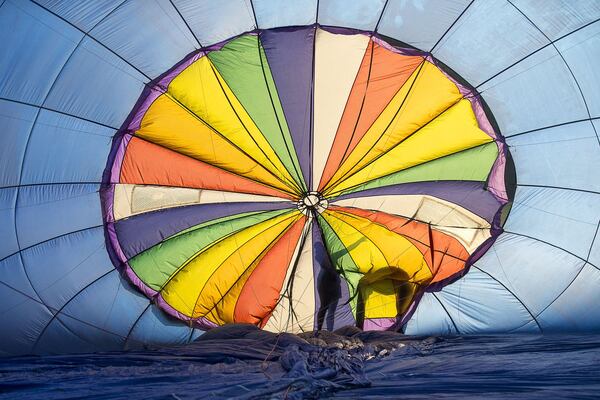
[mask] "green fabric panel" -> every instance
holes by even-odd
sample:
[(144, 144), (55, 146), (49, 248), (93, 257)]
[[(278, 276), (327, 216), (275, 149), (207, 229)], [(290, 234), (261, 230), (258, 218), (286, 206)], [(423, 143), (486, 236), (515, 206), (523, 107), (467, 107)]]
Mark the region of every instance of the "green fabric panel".
[(264, 211), (252, 211), (254, 212), (249, 212), (237, 214), (216, 219), (204, 222), (204, 223), (192, 226), (165, 239), (163, 242), (192, 231), (203, 228), (207, 226), (232, 220), (248, 216), (253, 215), (264, 213)]
[(277, 128), (286, 147), (286, 154), (287, 158), (284, 157), (284, 160), (292, 160), (289, 166), (287, 161), (284, 164), (292, 176), (296, 178), (297, 181), (304, 190), (308, 190), (307, 184), (304, 181), (296, 151), (293, 145), (293, 141), (291, 135), (279, 97), (275, 83), (263, 48), (261, 46), (260, 51), (260, 56), (263, 62), (262, 66), (264, 71), (264, 77), (267, 82), (269, 92), (273, 100), (272, 105), (276, 113)]
[(278, 156), (291, 175), (302, 188), (306, 190), (290, 134), (276, 88), (262, 46), (259, 54), (259, 44), (257, 35), (245, 35), (226, 44), (221, 50), (212, 52), (207, 55), (266, 139), (271, 145)]
[(319, 225), (323, 234), (324, 242), (328, 253), (333, 263), (337, 270), (342, 270), (344, 274), (340, 274), (348, 283), (348, 287), (351, 300), (350, 302), (351, 308), (355, 318), (356, 318), (357, 301), (356, 290), (358, 288), (358, 284), (363, 275), (362, 273), (358, 272), (358, 268), (346, 248), (340, 240), (335, 232), (323, 217), (319, 215), (318, 218)]
[(420, 182), (427, 181), (445, 181), (449, 180), (462, 181), (486, 181), (489, 173), (498, 155), (498, 149), (495, 141), (484, 145), (463, 151), (403, 170), (371, 181), (362, 185), (344, 191), (340, 194), (352, 193), (368, 189), (404, 183)]
[(195, 226), (168, 238), (162, 242), (139, 254), (129, 260), (129, 264), (140, 279), (154, 290), (160, 290), (170, 277), (189, 259), (201, 251), (213, 245), (220, 240), (240, 230), (280, 215), (295, 211), (288, 209), (274, 211), (245, 213), (218, 219)]

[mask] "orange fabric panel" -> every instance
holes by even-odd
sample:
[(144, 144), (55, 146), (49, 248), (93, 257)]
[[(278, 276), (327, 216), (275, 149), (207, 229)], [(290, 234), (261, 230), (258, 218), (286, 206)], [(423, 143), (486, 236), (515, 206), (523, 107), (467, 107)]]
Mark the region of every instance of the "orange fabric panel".
[(291, 262), (297, 244), (306, 221), (306, 217), (299, 220), (280, 238), (260, 261), (246, 282), (237, 301), (234, 313), (234, 322), (239, 323), (249, 323), (262, 326), (267, 323), (268, 317), (275, 307), (279, 298), (281, 289), (284, 282), (287, 270)]
[(319, 191), (327, 184), (341, 163), (355, 147), (389, 102), (423, 60), (421, 56), (407, 56), (398, 54), (388, 50), (371, 41), (367, 49), (343, 113), (325, 169), (319, 185)]
[(424, 255), (433, 276), (431, 283), (443, 280), (464, 269), (469, 254), (462, 244), (454, 238), (442, 232), (431, 228), (431, 238), (433, 242), (433, 256), (431, 251), (430, 240), (429, 225), (422, 222), (409, 220), (409, 219), (381, 212), (370, 211), (361, 209), (334, 206), (330, 206), (330, 210), (340, 210), (366, 218), (385, 227), (390, 230), (404, 236), (414, 244)]
[(277, 190), (194, 159), (136, 137), (133, 137), (128, 145), (121, 169), (120, 183), (156, 185), (216, 190), (264, 195), (268, 195), (285, 198), (291, 198), (289, 194)]

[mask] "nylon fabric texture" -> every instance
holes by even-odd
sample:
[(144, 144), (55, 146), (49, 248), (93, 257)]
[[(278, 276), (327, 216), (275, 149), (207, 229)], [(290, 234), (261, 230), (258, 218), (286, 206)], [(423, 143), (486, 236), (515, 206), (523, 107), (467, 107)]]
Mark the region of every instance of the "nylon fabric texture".
[(600, 8), (594, 1), (550, 2), (547, 6), (513, 0), (429, 2), (394, 0), (372, 2), (298, 1), (288, 8), (266, 0), (238, 0), (226, 2), (175, 0), (65, 3), (48, 0), (0, 1), (0, 118), (3, 128), (0, 145), (0, 312), (9, 323), (0, 328), (0, 354), (61, 353), (129, 349), (149, 345), (189, 343), (216, 326), (246, 322), (269, 331), (298, 333), (354, 325), (364, 330), (393, 330), (411, 334), (441, 334), (530, 332), (586, 332), (600, 330), (598, 279), (600, 275), (600, 178), (599, 51)]

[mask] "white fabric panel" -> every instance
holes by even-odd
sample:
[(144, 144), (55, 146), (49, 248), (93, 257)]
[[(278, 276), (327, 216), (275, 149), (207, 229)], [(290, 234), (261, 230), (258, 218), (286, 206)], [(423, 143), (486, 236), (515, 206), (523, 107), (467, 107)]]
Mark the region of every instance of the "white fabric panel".
[(89, 33), (94, 37), (152, 78), (159, 76), (181, 60), (198, 46), (193, 36), (177, 12), (168, 0), (130, 0), (115, 11)]
[(596, 0), (546, 0), (542, 1), (522, 0), (511, 0), (515, 6), (519, 8), (528, 18), (552, 40), (555, 40), (596, 19), (600, 14), (600, 3)]
[(252, 3), (254, 7), (259, 29), (267, 29), (277, 27), (304, 25), (310, 25), (315, 23), (317, 3), (317, 0), (295, 0), (290, 2), (286, 2), (279, 0), (253, 0)]
[(14, 214), (14, 209), (18, 188), (10, 188), (0, 189), (0, 244), (1, 242), (0, 251), (0, 260), (18, 251), (18, 245), (15, 231)]
[(407, 322), (404, 328), (404, 333), (408, 335), (448, 335), (457, 334), (456, 330), (448, 314), (432, 293), (425, 293), (419, 303), (411, 319)]
[(67, 63), (57, 80), (45, 103), (46, 107), (115, 127), (120, 127), (143, 90), (146, 79), (138, 72), (101, 45), (86, 36)]
[(518, 297), (535, 316), (541, 312), (561, 293), (580, 271), (585, 262), (564, 251), (538, 241), (521, 236), (504, 233), (498, 238), (493, 246), (475, 265), (492, 276), (499, 281)]
[[(297, 245), (286, 273), (280, 296), (280, 301), (274, 309), (263, 329), (273, 332), (288, 332), (299, 333), (313, 330), (314, 325), (315, 305), (312, 234), (312, 219), (308, 219), (302, 233), (307, 236), (302, 246), (301, 239)], [(290, 284), (289, 280), (293, 278), (293, 285)], [(286, 290), (291, 286), (292, 291)]]
[(369, 42), (369, 37), (365, 35), (349, 35), (333, 34), (320, 29), (317, 30), (315, 56), (314, 98), (313, 169), (312, 188), (317, 189), (346, 103)]
[(34, 342), (46, 323), (51, 319), (52, 314), (41, 302), (33, 290), (26, 277), (19, 254), (0, 261), (0, 308), (0, 320), (3, 321), (0, 331), (0, 354), (8, 355), (30, 353)]
[(591, 193), (570, 190), (530, 187), (518, 187), (511, 212), (504, 229), (509, 232), (513, 232), (539, 239), (571, 252), (584, 259), (587, 257), (600, 215), (600, 195)]
[(470, 83), (475, 86), (493, 75), (548, 43), (547, 39), (521, 14), (505, 0), (486, 0), (474, 2), (434, 50), (434, 55), (453, 69)]
[[(568, 64), (581, 88), (592, 117), (600, 117), (600, 21), (599, 21), (581, 30), (558, 41), (556, 45)], [(600, 9), (600, 2), (595, 3)], [(593, 17), (598, 17), (598, 11)]]
[(381, 20), (378, 32), (396, 39), (420, 49), (427, 51), (431, 49), (451, 25), (465, 9), (471, 0), (446, 0), (442, 2), (435, 0), (419, 0), (415, 1), (397, 0), (389, 0)]
[(104, 274), (115, 269), (108, 255), (105, 245), (103, 226), (91, 229), (60, 237), (25, 250), (22, 252), (24, 265), (32, 285), (36, 290), (40, 299), (53, 310), (58, 310), (83, 288)]
[(18, 185), (19, 183), (24, 154), (28, 139), (38, 112), (37, 108), (3, 100), (0, 100), (0, 187), (13, 186)]
[(98, 191), (100, 185), (53, 185), (26, 186), (20, 188), (16, 213), (17, 231), (21, 248), (25, 248), (59, 236), (90, 227), (102, 225), (102, 221)]
[(444, 305), (461, 334), (504, 332), (521, 327), (532, 320), (531, 316), (518, 300), (501, 285), (486, 274), (473, 268), (462, 278), (456, 282), (444, 288), (435, 294)]
[(123, 2), (123, 0), (79, 0), (75, 1), (55, 0), (35, 0), (40, 4), (68, 21), (80, 29), (86, 32), (93, 28), (101, 20)]
[(115, 131), (105, 127), (76, 118), (42, 109), (31, 134), (25, 157), (21, 182), (23, 184), (82, 182), (100, 182)]
[(579, 331), (583, 332), (598, 331), (600, 328), (600, 307), (597, 306), (600, 302), (600, 271), (592, 266), (587, 264), (577, 278), (565, 292), (543, 313), (538, 318), (543, 327), (553, 331), (563, 331), (570, 332)]
[(208, 46), (219, 42), (255, 28), (255, 23), (250, 2), (250, 0), (205, 1), (189, 0), (173, 0), (175, 5), (200, 42), (202, 46)]
[(510, 151), (514, 161), (519, 184), (541, 185), (561, 187), (595, 191), (600, 192), (600, 154), (597, 137), (590, 122), (586, 121), (541, 130), (505, 139), (510, 147)]
[(389, 195), (383, 196), (360, 197), (331, 202), (332, 204), (344, 207), (354, 207), (366, 210), (373, 210), (400, 216), (422, 222), (432, 224), (432, 228), (445, 233), (455, 238), (471, 253), (490, 237), (490, 224), (479, 216), (460, 206), (432, 196), (422, 195)]
[(318, 23), (322, 25), (328, 25), (346, 27), (359, 29), (367, 31), (371, 31), (375, 29), (378, 20), (383, 10), (385, 0), (354, 0), (350, 1), (344, 0), (319, 0), (319, 7)]
[(0, 51), (0, 97), (3, 97), (35, 104), (41, 104), (45, 98), (59, 72), (82, 37), (82, 33), (40, 7), (29, 1), (10, 1), (5, 2), (0, 9), (0, 38), (2, 38), (2, 51)]
[(483, 85), (479, 89), (491, 109), (503, 135), (507, 136), (526, 131), (552, 125), (583, 119), (588, 117), (582, 97), (572, 76), (564, 62), (553, 46), (549, 46), (540, 51), (509, 69)]
[(115, 219), (120, 219), (129, 217), (133, 215), (155, 210), (188, 205), (197, 204), (233, 203), (244, 202), (286, 202), (290, 203), (290, 207), (296, 206), (287, 199), (279, 198), (271, 196), (256, 195), (252, 194), (188, 188), (123, 184), (115, 185), (114, 207), (113, 205)]
[(64, 351), (71, 348), (68, 338), (53, 337), (52, 333), (57, 331), (56, 325), (62, 323), (70, 330), (77, 333), (77, 336), (94, 347), (100, 347), (107, 350), (119, 350), (123, 348), (126, 337), (134, 323), (149, 303), (147, 298), (130, 287), (128, 283), (122, 281), (118, 271), (114, 270), (85, 289), (68, 303), (49, 327), (47, 341), (54, 344), (51, 348), (45, 345), (47, 351), (56, 352)]

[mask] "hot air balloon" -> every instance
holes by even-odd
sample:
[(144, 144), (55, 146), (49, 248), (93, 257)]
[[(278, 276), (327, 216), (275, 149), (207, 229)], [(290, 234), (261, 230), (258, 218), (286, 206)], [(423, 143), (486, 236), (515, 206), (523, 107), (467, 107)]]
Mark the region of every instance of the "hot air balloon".
[(8, 354), (115, 350), (148, 344), (189, 344), (211, 328), (232, 323), (248, 323), (273, 332), (306, 332), (354, 325), (366, 330), (394, 330), (412, 334), (458, 334), (492, 332), (592, 331), (600, 329), (600, 316), (595, 306), (600, 298), (600, 200), (600, 144), (599, 5), (593, 1), (535, 3), (526, 1), (377, 1), (305, 0), (286, 3), (271, 0), (62, 2), (6, 0), (0, 4), (0, 114), (3, 130), (0, 149), (0, 272), (1, 352)]

